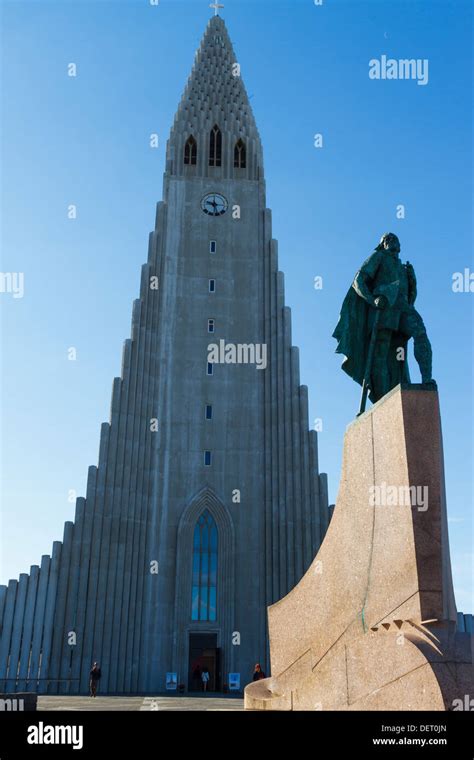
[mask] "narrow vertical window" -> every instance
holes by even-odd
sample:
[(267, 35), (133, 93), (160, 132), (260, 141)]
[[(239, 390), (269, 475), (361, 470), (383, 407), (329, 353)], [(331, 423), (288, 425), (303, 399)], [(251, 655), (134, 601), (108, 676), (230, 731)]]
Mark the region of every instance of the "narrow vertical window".
[(208, 331), (209, 333), (213, 333), (215, 330), (215, 320), (213, 319), (208, 319)]
[(196, 165), (197, 161), (197, 145), (196, 141), (192, 135), (188, 139), (185, 144), (184, 155), (184, 165)]
[(210, 279), (209, 282), (209, 291), (210, 293), (214, 293), (215, 291), (215, 281), (214, 279)]
[(212, 376), (213, 374), (213, 363), (209, 362), (207, 364), (207, 374), (208, 376)]
[(240, 138), (235, 145), (234, 150), (234, 168), (246, 168), (246, 150), (245, 143)]
[(194, 529), (193, 540), (192, 586), (192, 602), (191, 617), (193, 621), (217, 621), (217, 573), (218, 551), (218, 537), (217, 526), (210, 512), (206, 508), (197, 521)]
[(210, 252), (211, 254), (215, 254), (216, 252), (216, 241), (210, 241)]
[(214, 167), (221, 167), (222, 149), (222, 134), (218, 126), (215, 124), (211, 131), (210, 136), (209, 159), (209, 166)]
[(208, 404), (206, 405), (205, 416), (206, 420), (211, 420), (213, 415), (213, 410), (212, 405)]
[(211, 460), (212, 454), (211, 456), (211, 451), (207, 450), (204, 453), (204, 462), (205, 466), (210, 466), (211, 464)]

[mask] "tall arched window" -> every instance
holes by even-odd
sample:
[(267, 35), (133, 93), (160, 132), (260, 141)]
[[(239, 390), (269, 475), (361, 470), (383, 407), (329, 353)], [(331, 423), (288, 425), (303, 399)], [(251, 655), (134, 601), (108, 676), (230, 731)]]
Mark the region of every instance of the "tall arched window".
[(192, 590), (192, 620), (211, 621), (216, 621), (217, 583), (217, 559), (218, 543), (217, 526), (210, 512), (206, 508), (199, 518), (195, 526), (193, 541), (193, 567)]
[(215, 124), (211, 131), (210, 136), (209, 162), (209, 166), (217, 167), (221, 167), (222, 147), (222, 134), (218, 126)]
[(234, 148), (234, 168), (246, 168), (246, 147), (244, 142), (240, 138), (236, 144)]
[(197, 161), (197, 144), (195, 138), (191, 135), (186, 142), (184, 152), (184, 165), (196, 165)]

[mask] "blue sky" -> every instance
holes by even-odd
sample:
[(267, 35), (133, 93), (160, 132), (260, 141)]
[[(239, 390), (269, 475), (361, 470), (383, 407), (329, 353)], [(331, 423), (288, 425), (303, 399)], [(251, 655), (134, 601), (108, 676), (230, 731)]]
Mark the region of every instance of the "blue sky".
[[(331, 502), (337, 494), (344, 429), (357, 411), (360, 389), (341, 372), (332, 334), (345, 293), (357, 268), (388, 229), (400, 235), (403, 257), (415, 265), (419, 287), (418, 305), (432, 342), (442, 411), (452, 560), (458, 608), (472, 612), (473, 308), (473, 294), (452, 292), (452, 273), (474, 268), (472, 257), (472, 64), (470, 2), (324, 0), (322, 7), (309, 0), (226, 0), (224, 13), (264, 144), (268, 205), (273, 211), (274, 235), (279, 239), (280, 265), (286, 276), (286, 300), (293, 313), (293, 342), (301, 348), (301, 381), (309, 386), (310, 422), (321, 416), (320, 466), (329, 476)], [(70, 488), (84, 496), (88, 465), (97, 461), (100, 422), (108, 419), (112, 378), (120, 374), (122, 341), (129, 336), (132, 300), (138, 295), (140, 266), (146, 260), (148, 235), (161, 194), (166, 138), (210, 12), (207, 0), (162, 0), (154, 7), (147, 0), (38, 2), (2, 2), (2, 272), (25, 272), (25, 296), (20, 299), (0, 293), (2, 320), (1, 396), (2, 400), (2, 506), (0, 583), (27, 570), (62, 537), (63, 522), (74, 517), (74, 504), (67, 501)], [(423, 87), (412, 81), (373, 81), (368, 78), (368, 61), (381, 57), (429, 59), (429, 82)], [(158, 150), (148, 147), (152, 131), (161, 136)], [(68, 204), (77, 205), (77, 220), (67, 219)], [(313, 134), (323, 134), (323, 148), (314, 148)], [(67, 64), (77, 64), (77, 77), (67, 77)], [(405, 220), (396, 219), (397, 204), (405, 205)], [(312, 280), (322, 275), (324, 289), (315, 291)], [(68, 361), (67, 348), (77, 349), (77, 361)], [(420, 378), (412, 359), (412, 378)]]

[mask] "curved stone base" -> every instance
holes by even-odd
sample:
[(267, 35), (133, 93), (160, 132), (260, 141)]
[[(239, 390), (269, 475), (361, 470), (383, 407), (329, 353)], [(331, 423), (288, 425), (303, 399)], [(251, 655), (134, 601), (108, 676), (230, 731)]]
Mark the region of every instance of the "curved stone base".
[(270, 646), (273, 677), (249, 685), (244, 692), (246, 709), (301, 710), (452, 710), (454, 701), (474, 693), (473, 636), (456, 631), (456, 614), (449, 557), (440, 417), (437, 391), (399, 386), (353, 423), (346, 430), (341, 482), (336, 508), (323, 544), (306, 574), (289, 594), (269, 609)]

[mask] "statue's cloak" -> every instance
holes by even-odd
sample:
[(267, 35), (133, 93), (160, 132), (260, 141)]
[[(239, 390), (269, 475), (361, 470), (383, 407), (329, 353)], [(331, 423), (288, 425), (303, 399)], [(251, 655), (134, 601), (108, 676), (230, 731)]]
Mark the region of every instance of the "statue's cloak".
[(332, 336), (337, 340), (336, 353), (342, 354), (344, 358), (341, 368), (353, 379), (362, 386), (366, 367), (368, 350), (370, 341), (369, 320), (369, 306), (365, 300), (357, 294), (352, 285), (344, 298), (339, 320)]
[[(361, 386), (363, 382), (367, 363), (367, 358), (375, 314), (376, 310), (368, 304), (366, 300), (359, 296), (352, 284), (343, 301), (339, 320), (333, 334), (337, 342), (336, 352), (345, 356), (341, 368)], [(407, 337), (393, 330), (388, 362), (390, 389), (402, 382), (410, 382), (407, 360), (401, 362), (397, 358), (397, 349), (403, 347), (407, 358)], [(369, 398), (374, 403), (378, 400), (372, 390), (374, 384), (370, 380), (369, 387)], [(373, 254), (364, 265), (374, 266), (377, 260), (377, 256)]]

